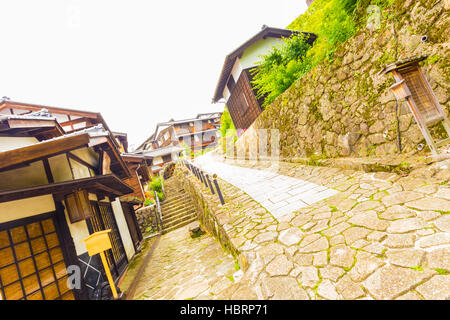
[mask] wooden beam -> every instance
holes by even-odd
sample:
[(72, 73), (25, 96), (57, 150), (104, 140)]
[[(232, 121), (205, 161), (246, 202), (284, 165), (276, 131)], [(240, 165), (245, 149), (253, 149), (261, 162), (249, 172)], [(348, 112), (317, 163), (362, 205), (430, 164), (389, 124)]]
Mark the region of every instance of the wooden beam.
[(70, 152), (68, 152), (68, 157), (73, 159), (74, 160), (78, 162), (86, 167), (90, 168), (91, 169), (96, 173), (98, 168), (97, 168), (89, 163), (80, 158), (74, 154)]
[(118, 195), (123, 195), (131, 193), (134, 191), (132, 187), (123, 182), (115, 175), (111, 174), (111, 175), (93, 177), (54, 183), (44, 185), (22, 188), (13, 190), (1, 191), (0, 194), (0, 203), (26, 198), (39, 196), (48, 194), (52, 194), (60, 200), (62, 195), (71, 193), (77, 190), (87, 190), (92, 193), (102, 193)]
[(97, 183), (93, 185), (95, 186), (94, 187), (101, 190), (106, 191), (104, 192), (112, 194), (116, 196), (122, 195), (122, 193), (118, 191), (104, 185), (101, 185)]
[(0, 152), (0, 169), (8, 168), (23, 163), (32, 162), (56, 155), (78, 148), (89, 143), (89, 134), (84, 134), (43, 142), (28, 146), (3, 152)]
[[(41, 105), (30, 104), (11, 101), (5, 101), (4, 106), (11, 109), (15, 108), (18, 109), (33, 111), (39, 111), (43, 109), (43, 108), (47, 109), (50, 113), (55, 114), (62, 114), (66, 115), (86, 117), (90, 118), (97, 119), (99, 114), (94, 112), (85, 111), (54, 107)], [(2, 109), (0, 106), (0, 110)]]
[[(73, 125), (85, 122), (87, 127), (94, 125), (91, 118), (81, 117), (83, 118), (80, 118), (73, 120), (66, 121), (61, 123), (61, 126), (65, 127), (66, 126), (73, 126)], [(72, 130), (74, 130), (73, 128)]]

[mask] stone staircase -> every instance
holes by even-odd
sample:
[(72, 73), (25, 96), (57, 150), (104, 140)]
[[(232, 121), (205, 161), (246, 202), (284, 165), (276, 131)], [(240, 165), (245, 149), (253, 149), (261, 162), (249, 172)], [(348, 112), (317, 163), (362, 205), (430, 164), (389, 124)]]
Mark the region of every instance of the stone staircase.
[(165, 180), (164, 186), (166, 199), (161, 204), (162, 219), (163, 225), (163, 234), (177, 229), (197, 220), (197, 216), (195, 208), (187, 193), (178, 184), (175, 177)]

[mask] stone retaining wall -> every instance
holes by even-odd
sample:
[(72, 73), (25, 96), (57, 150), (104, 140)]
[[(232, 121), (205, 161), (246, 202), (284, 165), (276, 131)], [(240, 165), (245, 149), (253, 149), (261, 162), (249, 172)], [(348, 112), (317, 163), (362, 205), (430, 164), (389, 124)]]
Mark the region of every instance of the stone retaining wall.
[(253, 228), (253, 232), (257, 235), (267, 233), (266, 229), (271, 227), (276, 230), (277, 222), (270, 213), (257, 202), (241, 190), (222, 180), (218, 179), (221, 190), (225, 200), (225, 204), (221, 205), (217, 194), (214, 195), (186, 169), (178, 166), (176, 174), (178, 181), (194, 202), (202, 228), (206, 230), (218, 240), (225, 249), (238, 259), (240, 268), (245, 271), (255, 258), (255, 253), (253, 250), (256, 246), (252, 237), (246, 238), (244, 235)]
[[(381, 29), (373, 31), (363, 28), (337, 49), (332, 61), (322, 63), (301, 78), (267, 107), (253, 124), (238, 141), (236, 146), (242, 152), (249, 152), (249, 146), (256, 145), (258, 137), (258, 129), (278, 129), (280, 133), (280, 152), (283, 159), (314, 156), (331, 158), (346, 156), (364, 156), (394, 154), (397, 152), (397, 127), (395, 111), (396, 107), (395, 99), (389, 87), (394, 83), (392, 75), (378, 75), (383, 65), (395, 61), (396, 42), (391, 19), (388, 14), (393, 14), (398, 20), (395, 26), (398, 42), (398, 59), (424, 55), (430, 56), (423, 64), (423, 69), (432, 88), (447, 115), (450, 109), (449, 86), (450, 69), (449, 65), (449, 38), (444, 30), (448, 30), (450, 26), (448, 15), (450, 6), (448, 1), (426, 0), (428, 1), (393, 1), (399, 4), (399, 9), (393, 13), (392, 7), (382, 10)], [(417, 152), (419, 143), (426, 145), (423, 137), (406, 104), (400, 104), (400, 123), (401, 141), (404, 153)], [(433, 128), (432, 133), (441, 137), (445, 135), (442, 125), (438, 125)], [(424, 34), (429, 38), (426, 42), (420, 41)]]
[(144, 207), (137, 210), (136, 211), (136, 216), (139, 227), (142, 233), (145, 233), (148, 228), (152, 226), (152, 230), (156, 230), (156, 208), (155, 204), (150, 206)]

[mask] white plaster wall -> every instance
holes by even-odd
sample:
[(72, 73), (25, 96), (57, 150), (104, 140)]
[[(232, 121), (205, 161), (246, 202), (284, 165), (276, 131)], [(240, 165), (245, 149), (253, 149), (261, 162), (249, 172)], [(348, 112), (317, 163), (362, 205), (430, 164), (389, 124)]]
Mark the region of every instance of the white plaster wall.
[(65, 181), (72, 180), (72, 175), (68, 160), (65, 154), (60, 155), (49, 158), (49, 163), (53, 177), (55, 182), (60, 182)]
[(239, 58), (236, 58), (236, 60), (232, 69), (231, 74), (236, 82), (237, 82), (243, 69)]
[(281, 42), (281, 39), (275, 38), (268, 38), (264, 39), (261, 39), (257, 41), (251, 46), (244, 51), (240, 59), (240, 64), (243, 70), (254, 66), (261, 60), (260, 55), (268, 53), (271, 49), (274, 46)]
[[(86, 219), (75, 223), (71, 223), (66, 210), (65, 211), (66, 220), (70, 231), (72, 236), (76, 251), (77, 255), (80, 255), (88, 251), (83, 240), (89, 236), (90, 234), (88, 229)], [(97, 196), (94, 194), (88, 193), (89, 200), (98, 201)]]
[(226, 85), (223, 92), (223, 97), (224, 97), (227, 102), (231, 94), (230, 93)]
[(122, 240), (128, 258), (129, 262), (135, 253), (135, 251), (133, 243), (124, 214), (119, 198), (115, 198), (117, 199), (111, 203), (112, 207), (116, 220)]
[(89, 168), (72, 159), (70, 159), (70, 163), (73, 171), (74, 177), (76, 179), (78, 179), (87, 178), (91, 176), (90, 173)]
[(153, 164), (156, 165), (161, 164), (163, 161), (162, 157), (160, 156), (156, 157), (153, 159)]
[(32, 137), (0, 137), (0, 152), (9, 150), (21, 147), (23, 147), (35, 144), (35, 143), (39, 142), (36, 138)]
[(43, 185), (48, 183), (44, 167), (42, 161), (37, 161), (32, 163), (28, 166), (11, 170), (0, 172), (0, 190), (11, 190), (26, 187), (32, 186)]
[(50, 212), (55, 211), (55, 207), (52, 195), (45, 195), (41, 196), (18, 200), (8, 202), (0, 203), (0, 223), (3, 223), (15, 220), (26, 218), (32, 216)]
[(83, 240), (89, 236), (90, 234), (87, 225), (86, 220), (83, 220), (75, 223), (71, 223), (66, 210), (65, 209), (65, 213), (66, 219), (70, 232), (72, 236), (76, 251), (77, 255), (80, 255), (88, 251), (85, 244)]
[(85, 161), (95, 167), (97, 167), (98, 163), (98, 154), (92, 149), (94, 148), (80, 148), (82, 149), (78, 149), (71, 151), (71, 153), (77, 156), (81, 159)]

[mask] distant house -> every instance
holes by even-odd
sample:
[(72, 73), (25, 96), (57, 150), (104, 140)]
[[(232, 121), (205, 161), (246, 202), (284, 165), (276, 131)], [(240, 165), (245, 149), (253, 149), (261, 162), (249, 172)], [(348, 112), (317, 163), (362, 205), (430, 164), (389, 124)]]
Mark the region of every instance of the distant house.
[(170, 145), (161, 148), (146, 150), (142, 150), (136, 151), (129, 155), (146, 157), (151, 159), (150, 170), (151, 174), (154, 175), (158, 174), (163, 168), (166, 164), (174, 163), (180, 156), (183, 150), (183, 147)]
[[(112, 248), (106, 255), (114, 280), (119, 281), (131, 259), (139, 248), (142, 239), (133, 209), (134, 201), (123, 200), (119, 197), (132, 194), (136, 191), (124, 181), (131, 178), (131, 172), (120, 152), (127, 147), (122, 133), (118, 139), (110, 130), (99, 113), (89, 112), (0, 100), (0, 300), (16, 300), (91, 299), (96, 288), (107, 280), (99, 256), (90, 257), (82, 240), (94, 232), (110, 229)], [(78, 267), (82, 276), (80, 289), (68, 287), (69, 266)]]
[[(261, 107), (264, 101), (264, 98), (256, 99), (256, 92), (251, 83), (252, 79), (251, 71), (257, 64), (260, 60), (259, 56), (270, 51), (271, 48), (279, 43), (282, 38), (287, 38), (298, 31), (274, 28), (263, 26), (262, 30), (255, 35), (232, 52), (226, 56), (220, 76), (215, 91), (212, 101), (215, 103), (222, 102), (226, 104), (236, 129), (247, 129), (255, 120), (262, 111)], [(310, 33), (303, 33), (308, 36), (308, 42), (311, 43), (315, 40), (316, 36)]]
[[(173, 153), (175, 149), (166, 149), (169, 147), (183, 147), (183, 145), (190, 147), (191, 151), (194, 152), (210, 147), (216, 146), (218, 139), (218, 135), (217, 130), (220, 126), (221, 112), (198, 114), (195, 118), (180, 120), (172, 120), (162, 123), (158, 123), (155, 132), (137, 148), (135, 152), (147, 152), (146, 155), (151, 155), (147, 151), (166, 150), (163, 152), (170, 152), (165, 154), (167, 160), (169, 153)], [(153, 162), (154, 166), (159, 164), (155, 164), (156, 158)], [(164, 164), (173, 160), (164, 161)]]

